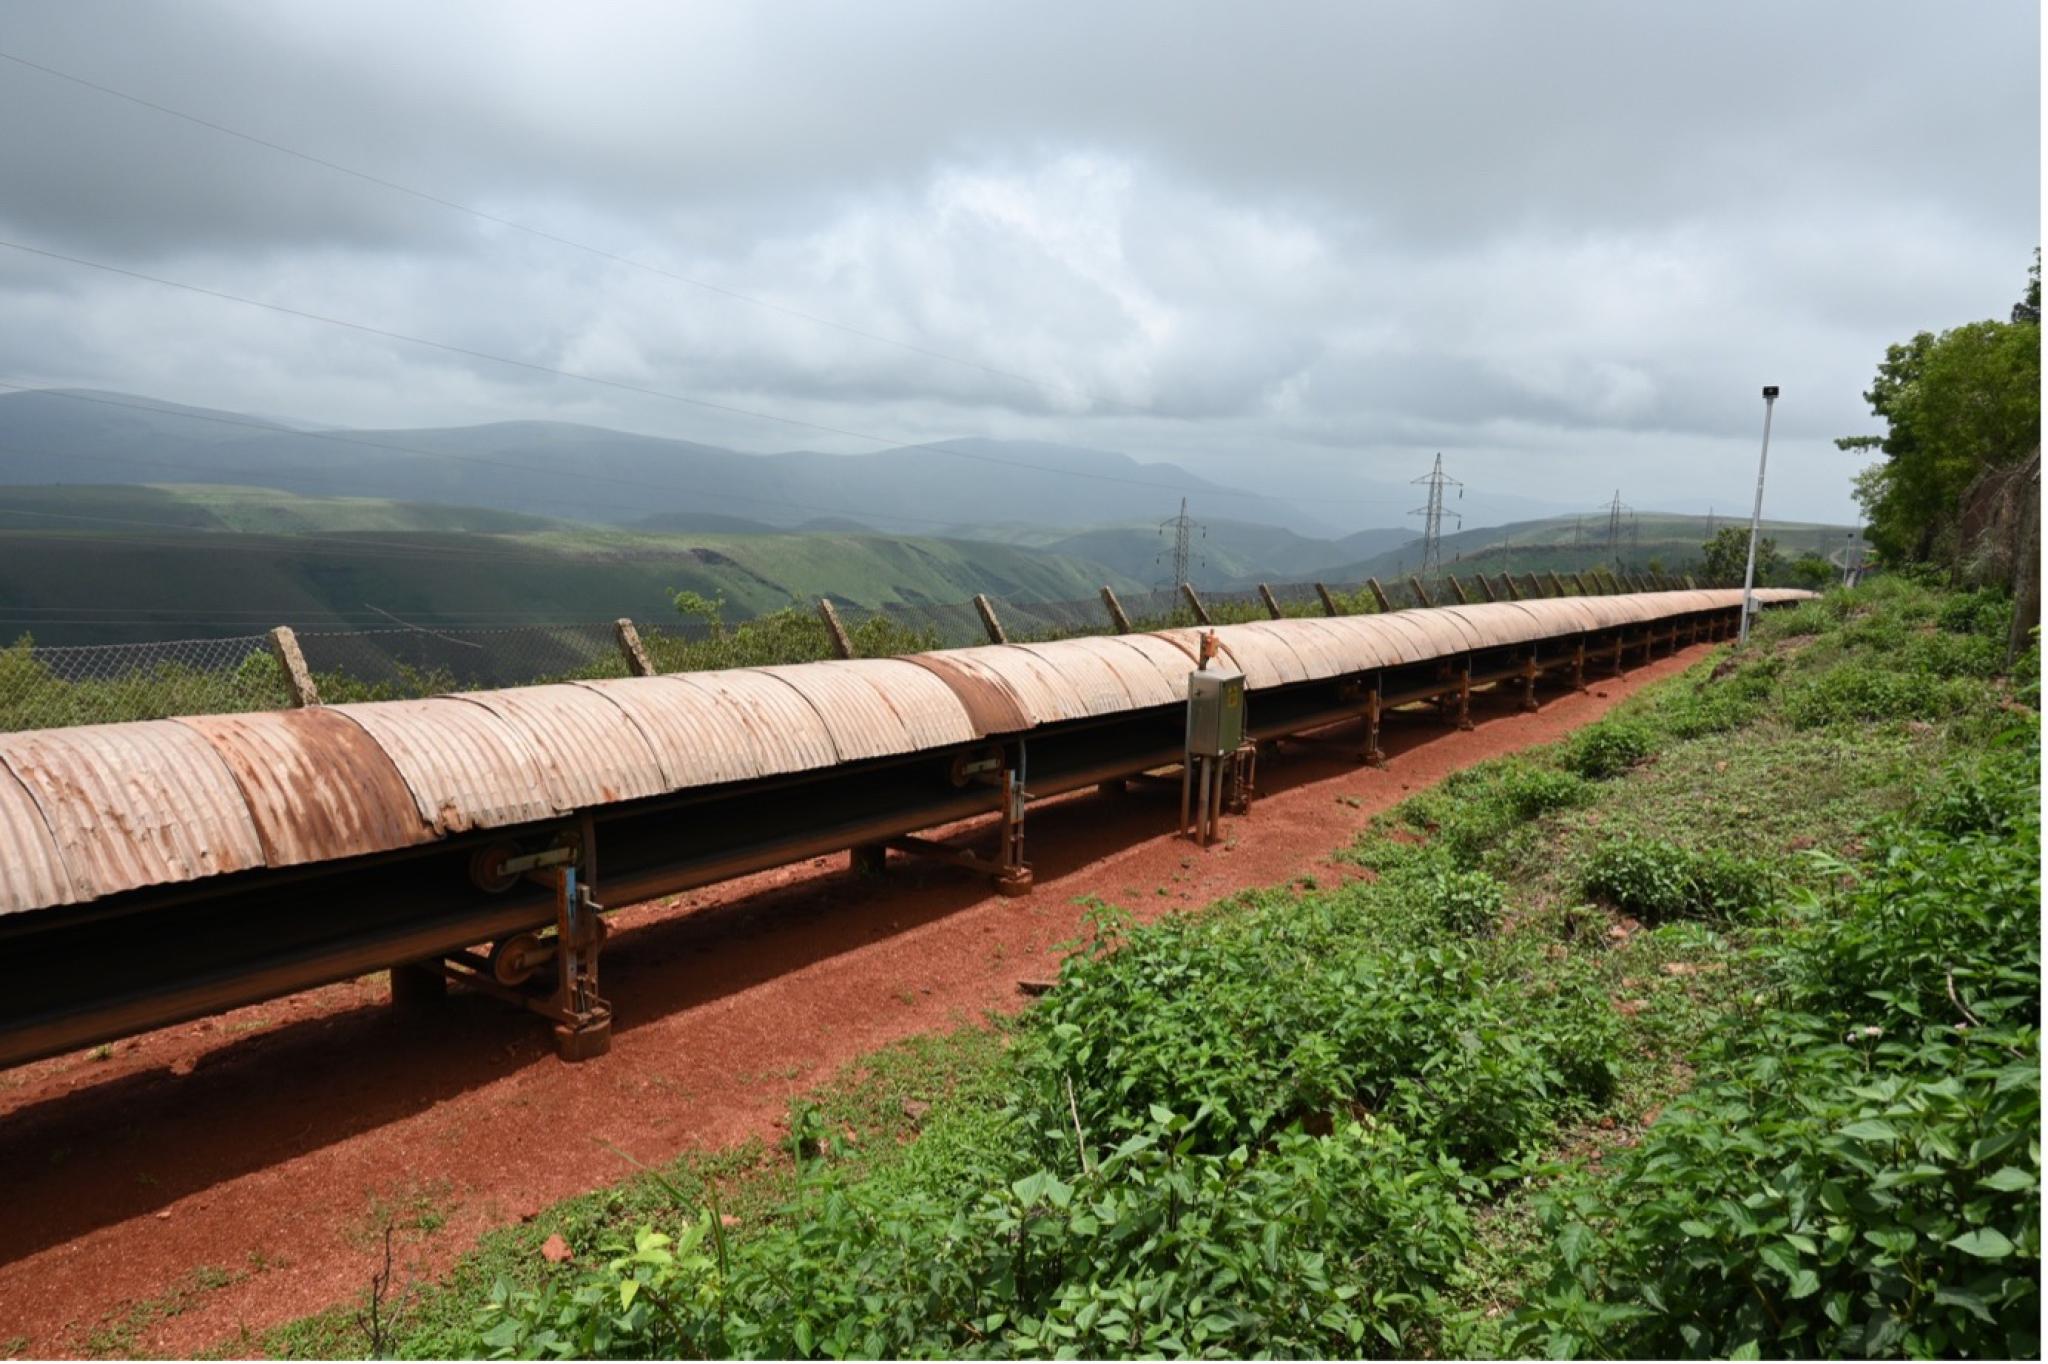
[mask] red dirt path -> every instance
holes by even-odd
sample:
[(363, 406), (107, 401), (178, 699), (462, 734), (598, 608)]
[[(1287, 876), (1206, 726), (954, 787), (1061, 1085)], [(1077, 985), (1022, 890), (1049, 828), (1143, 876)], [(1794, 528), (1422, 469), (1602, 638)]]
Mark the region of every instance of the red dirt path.
[[(896, 861), (878, 881), (851, 878), (842, 858), (816, 860), (615, 914), (603, 977), (618, 1023), (609, 1056), (573, 1067), (557, 1061), (539, 1022), (488, 998), (459, 994), (423, 1018), (393, 1016), (381, 974), (122, 1041), (102, 1060), (79, 1052), (0, 1074), (0, 1355), (82, 1354), (94, 1329), (134, 1316), (133, 1348), (182, 1355), (319, 1310), (360, 1293), (382, 1255), (374, 1234), (379, 1209), (430, 1206), (446, 1220), (405, 1254), (417, 1273), (439, 1273), (484, 1232), (631, 1173), (619, 1150), (646, 1164), (771, 1133), (789, 1098), (883, 1044), (1022, 1005), (1017, 980), (1056, 973), (1055, 948), (1080, 926), (1079, 896), (1098, 896), (1147, 917), (1302, 875), (1342, 876), (1328, 861), (1376, 812), (1478, 760), (1556, 739), (1705, 653), (1703, 646), (1518, 715), (1507, 698), (1474, 697), (1475, 731), (1453, 732), (1419, 713), (1389, 717), (1384, 771), (1355, 765), (1356, 730), (1333, 731), (1345, 744), (1293, 743), (1260, 765), (1261, 797), (1206, 854), (1168, 836), (1178, 793), (1080, 794), (1033, 806), (1027, 838), (1038, 886), (1029, 899), (1005, 900), (953, 868)], [(188, 1293), (174, 1317), (151, 1310), (204, 1266), (238, 1275), (223, 1287)]]

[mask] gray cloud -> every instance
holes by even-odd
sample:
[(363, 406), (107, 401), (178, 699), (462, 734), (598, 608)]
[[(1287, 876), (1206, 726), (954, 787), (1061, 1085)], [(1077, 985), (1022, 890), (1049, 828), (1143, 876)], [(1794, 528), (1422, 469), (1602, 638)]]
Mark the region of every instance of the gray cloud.
[[(451, 343), (900, 441), (992, 433), (1115, 449), (1265, 486), (1295, 478), (1341, 501), (1345, 478), (1403, 479), (1439, 448), (1474, 487), (1577, 505), (1622, 487), (1639, 507), (1741, 504), (1752, 476), (1761, 381), (1783, 384), (1773, 510), (1843, 517), (1852, 467), (1828, 438), (1869, 426), (1859, 395), (1887, 341), (2006, 309), (2039, 235), (2038, 13), (2028, 4), (1574, 5), (1002, 5), (896, 1), (861, 6), (209, 5), (16, 4), (0, 14), (0, 49), (691, 277), (1048, 384), (1041, 388), (868, 341), (526, 237), (3, 63), (0, 67), (0, 232), (13, 239)], [(387, 427), (547, 415), (759, 449), (870, 445), (498, 367), (0, 251), (0, 378), (121, 388), (179, 400)], [(1383, 525), (1406, 508), (1357, 508), (1345, 519)]]

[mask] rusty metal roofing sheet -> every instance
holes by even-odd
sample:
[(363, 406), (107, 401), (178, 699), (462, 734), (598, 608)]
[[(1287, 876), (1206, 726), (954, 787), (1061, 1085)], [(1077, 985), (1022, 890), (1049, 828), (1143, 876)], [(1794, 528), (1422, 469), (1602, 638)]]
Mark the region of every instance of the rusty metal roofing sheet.
[(39, 806), (79, 897), (91, 898), (142, 887), (262, 867), (263, 849), (238, 785), (223, 760), (197, 732), (169, 719), (0, 735), (0, 757)]
[(433, 831), (423, 822), (408, 787), (390, 758), (360, 725), (324, 707), (299, 710), (188, 717), (175, 721), (201, 735), (231, 772), (247, 808), (268, 866), (283, 867), (404, 848), (433, 840)]
[(904, 754), (921, 749), (970, 742), (975, 736), (972, 725), (957, 696), (925, 669), (892, 660), (835, 660), (816, 663), (767, 667), (751, 670), (777, 678), (803, 695), (823, 718), (841, 762)]
[(1302, 622), (1283, 620), (1248, 622), (1235, 628), (1278, 642), (1288, 649), (1298, 661), (1306, 680), (1320, 680), (1339, 675), (1344, 671), (1342, 653), (1332, 648), (1332, 642), (1320, 633), (1303, 627)]
[(1445, 606), (1436, 608), (1425, 614), (1434, 626), (1445, 632), (1439, 637), (1459, 639), (1462, 649), (1468, 650), (1485, 646), (1485, 639), (1464, 614), (1470, 608)]
[(793, 690), (812, 706), (824, 722), (839, 762), (899, 755), (914, 747), (901, 719), (880, 693), (858, 674), (832, 670), (821, 664), (773, 665), (750, 670), (761, 676), (774, 678)]
[(361, 725), (395, 763), (422, 817), (441, 833), (456, 833), (549, 819), (558, 813), (557, 797), (550, 789), (546, 769), (520, 732), (486, 707), (451, 697), (344, 704), (329, 708)]
[(1162, 677), (1172, 700), (1184, 701), (1187, 695), (1187, 675), (1196, 670), (1196, 660), (1174, 642), (1151, 634), (1133, 634), (1107, 637), (1121, 647), (1135, 651), (1142, 655)]
[(1584, 605), (1586, 598), (1557, 598), (1526, 601), (1520, 605), (1538, 621), (1545, 637), (1554, 637), (1588, 632), (1600, 628), (1602, 616)]
[(1255, 690), (1307, 681), (1307, 672), (1298, 654), (1281, 639), (1241, 624), (1216, 627), (1217, 640), (1228, 648), (1232, 658), (1244, 674), (1247, 690)]
[(1428, 645), (1425, 657), (1438, 658), (1449, 657), (1466, 651), (1471, 643), (1459, 624), (1437, 610), (1416, 610), (1402, 613), (1400, 622), (1423, 635)]
[(1447, 614), (1464, 624), (1478, 647), (1491, 648), (1507, 647), (1522, 643), (1529, 639), (1534, 624), (1533, 619), (1510, 604), (1481, 604), (1477, 605), (1445, 608)]
[(1029, 649), (1006, 645), (986, 645), (944, 651), (936, 656), (969, 672), (981, 674), (1006, 687), (1034, 726), (1087, 717), (1091, 713), (1077, 689), (1061, 672)]
[(1386, 660), (1382, 667), (1411, 663), (1430, 656), (1433, 650), (1427, 635), (1403, 618), (1409, 613), (1397, 612), (1351, 618), (1355, 629), (1368, 637)]
[(1067, 681), (1090, 716), (1122, 713), (1154, 702), (1136, 699), (1122, 672), (1150, 668), (1141, 660), (1132, 658), (1128, 652), (1105, 654), (1092, 639), (1074, 639), (1013, 646), (1030, 652)]
[[(839, 757), (828, 725), (810, 702), (780, 679), (756, 670), (734, 669), (665, 675), (665, 679), (698, 692), (731, 715), (753, 747), (760, 775), (778, 775), (835, 765)], [(730, 742), (741, 737), (727, 727)]]
[(677, 677), (656, 676), (593, 680), (574, 684), (602, 696), (636, 725), (659, 764), (662, 791), (675, 791), (763, 776), (764, 758), (738, 706)]
[(1342, 640), (1341, 651), (1348, 672), (1364, 672), (1400, 663), (1411, 650), (1407, 636), (1390, 630), (1371, 616), (1356, 615), (1330, 618), (1322, 623), (1330, 632)]
[(78, 898), (48, 823), (26, 787), (11, 772), (0, 767), (0, 915), (71, 903)]
[(601, 692), (571, 683), (458, 693), (460, 698), (484, 707), (517, 731), (541, 766), (554, 802), (565, 810), (654, 796), (669, 789), (666, 774), (644, 730)]
[(945, 652), (906, 656), (902, 661), (928, 671), (953, 693), (966, 713), (977, 737), (1017, 733), (1030, 729), (1035, 723), (1020, 699), (1000, 677), (981, 669), (955, 662)]

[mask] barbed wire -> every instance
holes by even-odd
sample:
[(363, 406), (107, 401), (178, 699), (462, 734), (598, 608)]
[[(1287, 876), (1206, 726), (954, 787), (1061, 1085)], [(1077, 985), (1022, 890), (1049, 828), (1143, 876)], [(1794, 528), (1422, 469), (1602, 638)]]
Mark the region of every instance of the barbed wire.
[[(0, 651), (0, 732), (175, 716), (285, 708), (292, 697), (267, 633), (150, 642), (45, 646), (26, 636)], [(295, 635), (322, 700), (328, 703), (427, 696), (456, 691), (629, 674), (613, 621), (473, 627), (403, 626), (350, 630), (311, 630)], [(835, 641), (815, 608), (794, 604), (781, 611), (729, 624), (713, 615), (639, 625), (640, 635), (656, 671), (672, 672), (814, 661), (835, 656)], [(834, 602), (857, 657), (874, 657), (988, 642), (978, 606), (969, 602), (897, 603), (878, 608)], [(992, 596), (989, 603), (1013, 643), (1112, 633), (1117, 629), (1102, 598), (1046, 601)], [(1284, 616), (1324, 615), (1323, 590), (1342, 614), (1365, 614), (1381, 609), (1370, 584), (1269, 584), (1273, 602)], [(1179, 588), (1123, 593), (1118, 600), (1134, 631), (1198, 624), (1193, 606)], [(1257, 590), (1196, 591), (1214, 624), (1267, 619), (1272, 612)], [(1456, 604), (1460, 598), (1450, 574), (1422, 584), (1434, 604)], [(1419, 604), (1406, 577), (1381, 585), (1394, 610)], [(1489, 600), (1473, 574), (1457, 579), (1471, 601)], [(1530, 593), (1526, 574), (1517, 574), (1517, 592)], [(1488, 583), (1505, 599), (1497, 574)]]

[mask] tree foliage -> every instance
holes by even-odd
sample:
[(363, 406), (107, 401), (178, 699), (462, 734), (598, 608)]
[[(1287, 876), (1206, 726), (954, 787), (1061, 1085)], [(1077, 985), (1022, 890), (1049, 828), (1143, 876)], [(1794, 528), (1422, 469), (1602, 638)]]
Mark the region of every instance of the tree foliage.
[[(1713, 538), (1702, 545), (1703, 570), (1710, 583), (1741, 584), (1747, 566), (1749, 530), (1738, 524), (1718, 529)], [(1760, 537), (1757, 544), (1757, 582), (1768, 582), (1779, 570), (1782, 557), (1774, 538)]]
[(1890, 346), (1864, 399), (1889, 428), (1884, 436), (1843, 437), (1835, 443), (1844, 450), (1877, 449), (1885, 458), (1858, 476), (1855, 491), (1870, 524), (1870, 539), (1882, 556), (1897, 561), (1950, 561), (1955, 556), (1959, 498), (1980, 472), (2022, 460), (2039, 445), (2040, 341), (2037, 264), (2031, 272), (2026, 301), (2013, 310), (2013, 322), (1975, 321), (1938, 334), (1923, 331), (1907, 342)]

